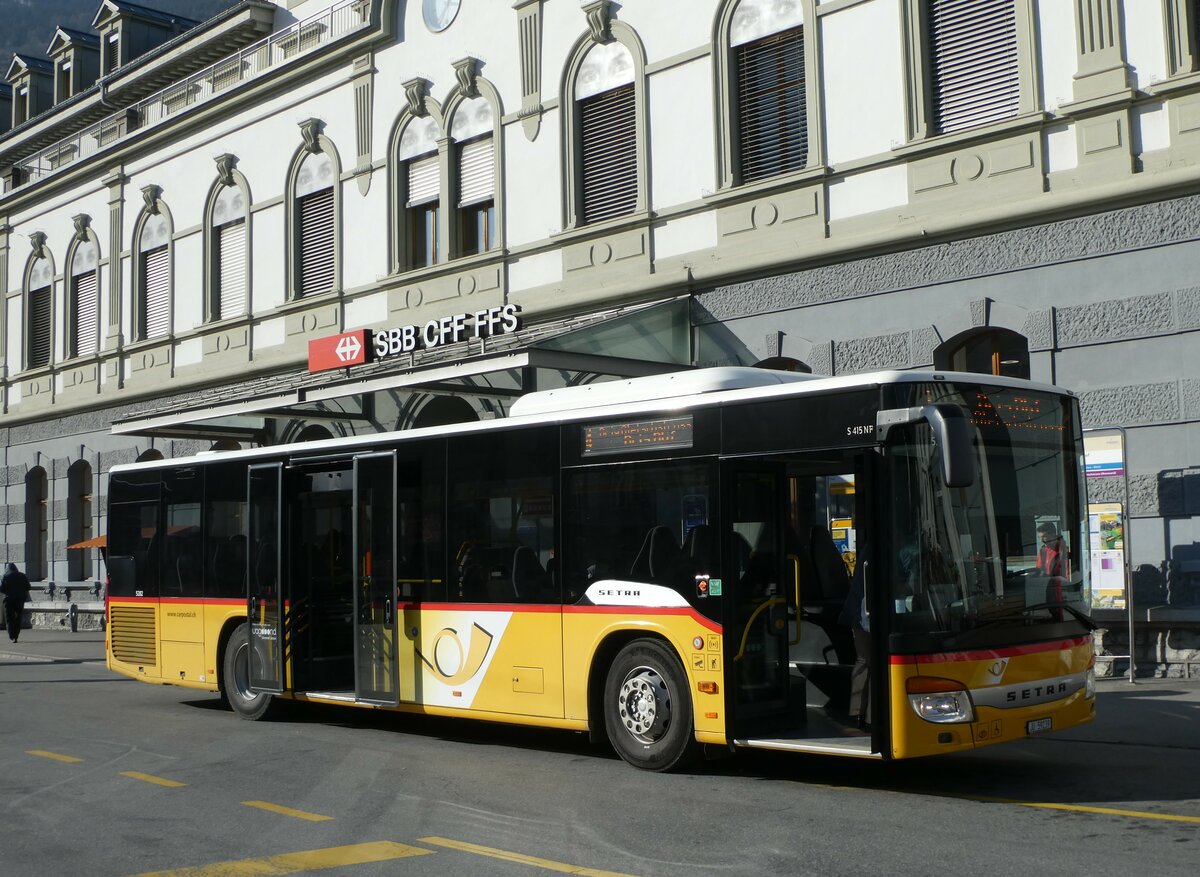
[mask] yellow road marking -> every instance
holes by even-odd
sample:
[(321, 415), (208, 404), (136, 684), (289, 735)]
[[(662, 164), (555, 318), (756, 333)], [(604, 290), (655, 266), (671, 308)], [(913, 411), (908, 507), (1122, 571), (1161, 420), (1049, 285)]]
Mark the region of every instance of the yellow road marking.
[(383, 841), (312, 850), (266, 857), (229, 861), (203, 866), (144, 873), (136, 877), (272, 877), (351, 865), (388, 861), (408, 857), (433, 854), (433, 851), (398, 843)]
[(31, 755), (55, 760), (67, 763), (75, 763), (82, 762), (83, 759), (71, 756), (56, 753), (44, 750), (26, 750), (27, 754)]
[(252, 807), (313, 822), (333, 820), (333, 817), (312, 813), (262, 801), (243, 801), (243, 805)]
[(999, 803), (1037, 808), (1135, 818), (1200, 824), (1200, 816), (1190, 816), (1082, 805), (1072, 805), (1049, 802), (1034, 802), (1012, 799), (975, 796), (969, 796), (971, 800), (989, 803)]
[(630, 875), (619, 872), (592, 869), (553, 861), (450, 839), (438, 837), (426, 837), (418, 839), (420, 842), (454, 849), (474, 854), (503, 860), (582, 877), (632, 877)]
[(134, 771), (122, 771), (119, 775), (171, 788), (185, 787), (188, 784)]

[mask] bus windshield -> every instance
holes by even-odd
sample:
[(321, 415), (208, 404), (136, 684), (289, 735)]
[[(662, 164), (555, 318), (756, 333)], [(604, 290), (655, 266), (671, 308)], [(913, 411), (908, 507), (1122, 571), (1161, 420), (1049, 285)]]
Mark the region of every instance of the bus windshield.
[(891, 549), (887, 555), (894, 650), (986, 647), (1082, 633), (1091, 628), (1087, 521), (1079, 421), (1076, 403), (1069, 397), (1026, 390), (934, 382), (909, 386), (907, 406), (949, 401), (964, 407), (977, 434), (973, 444), (977, 476), (968, 488), (947, 488), (930, 428), (925, 424), (907, 427), (889, 448), (891, 489)]

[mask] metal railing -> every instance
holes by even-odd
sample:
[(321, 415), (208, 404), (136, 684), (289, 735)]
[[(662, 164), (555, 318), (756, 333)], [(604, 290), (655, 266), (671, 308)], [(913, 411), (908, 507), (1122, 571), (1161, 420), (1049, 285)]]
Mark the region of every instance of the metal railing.
[(63, 139), (19, 162), (22, 185), (36, 181), (67, 165), (96, 153), (133, 132), (150, 127), (208, 101), (234, 87), (324, 45), (369, 26), (371, 0), (343, 0), (320, 13), (295, 23), (104, 119), (67, 138)]

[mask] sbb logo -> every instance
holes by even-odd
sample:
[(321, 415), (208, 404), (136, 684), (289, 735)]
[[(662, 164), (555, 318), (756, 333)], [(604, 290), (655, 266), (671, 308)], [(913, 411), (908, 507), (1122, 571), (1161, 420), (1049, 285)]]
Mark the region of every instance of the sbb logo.
[(336, 368), (341, 368), (365, 363), (371, 344), (368, 330), (363, 329), (315, 340), (309, 342), (309, 372), (316, 372)]

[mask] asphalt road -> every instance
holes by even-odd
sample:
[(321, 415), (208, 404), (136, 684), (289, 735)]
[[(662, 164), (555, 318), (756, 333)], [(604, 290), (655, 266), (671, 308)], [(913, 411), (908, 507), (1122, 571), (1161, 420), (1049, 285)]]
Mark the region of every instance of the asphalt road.
[(1098, 722), (1086, 728), (959, 756), (894, 764), (746, 752), (684, 774), (656, 775), (636, 771), (580, 735), (327, 707), (297, 707), (277, 721), (250, 723), (222, 709), (216, 696), (129, 681), (104, 669), (98, 635), (25, 631), (18, 646), (0, 645), (0, 801), (5, 839), (0, 849), (0, 873), (8, 875), (254, 874), (405, 875), (672, 875), (981, 874), (1196, 875), (1200, 858), (1200, 682), (1101, 682)]

